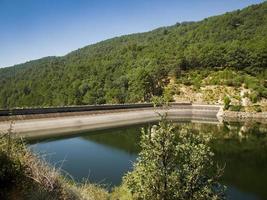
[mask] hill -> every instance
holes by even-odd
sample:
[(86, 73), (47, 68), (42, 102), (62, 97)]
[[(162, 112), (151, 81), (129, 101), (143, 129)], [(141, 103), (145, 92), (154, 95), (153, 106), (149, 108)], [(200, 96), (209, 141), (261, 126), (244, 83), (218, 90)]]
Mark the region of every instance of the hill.
[[(48, 57), (9, 67), (0, 69), (0, 108), (71, 105), (135, 102), (149, 101), (155, 96), (163, 95), (174, 101), (181, 92), (179, 88), (189, 87), (195, 92), (208, 86), (222, 86), (247, 89), (246, 97), (254, 104), (267, 98), (267, 3), (257, 4), (243, 9), (208, 18), (198, 22), (188, 22), (178, 23), (172, 26), (164, 27), (148, 32), (122, 36), (97, 43), (74, 51), (62, 57)], [(223, 100), (221, 96), (214, 101)], [(186, 90), (184, 96), (187, 97)]]

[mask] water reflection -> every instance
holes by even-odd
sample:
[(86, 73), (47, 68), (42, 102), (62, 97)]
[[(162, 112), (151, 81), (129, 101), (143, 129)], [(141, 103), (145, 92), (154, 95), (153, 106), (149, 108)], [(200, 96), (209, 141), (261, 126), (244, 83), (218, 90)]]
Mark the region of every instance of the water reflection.
[[(89, 180), (95, 182), (103, 182), (111, 185), (117, 185), (121, 183), (121, 178), (127, 171), (131, 170), (132, 162), (135, 161), (137, 153), (139, 152), (140, 128), (147, 125), (140, 125), (115, 129), (85, 133), (66, 138), (62, 137), (39, 141), (30, 141), (34, 151), (44, 151), (52, 154), (46, 158), (50, 163), (59, 165), (60, 161), (65, 160), (62, 168), (73, 176), (78, 182), (84, 178), (89, 177)], [(177, 123), (177, 126), (189, 128), (193, 132), (213, 133), (214, 137), (211, 143), (211, 146), (216, 155), (214, 159), (221, 165), (226, 164), (224, 176), (222, 178), (222, 182), (228, 186), (227, 192), (230, 199), (246, 199), (251, 200), (262, 199), (266, 199), (267, 195), (266, 185), (267, 183), (267, 125), (258, 123), (234, 123), (214, 124), (192, 123)]]

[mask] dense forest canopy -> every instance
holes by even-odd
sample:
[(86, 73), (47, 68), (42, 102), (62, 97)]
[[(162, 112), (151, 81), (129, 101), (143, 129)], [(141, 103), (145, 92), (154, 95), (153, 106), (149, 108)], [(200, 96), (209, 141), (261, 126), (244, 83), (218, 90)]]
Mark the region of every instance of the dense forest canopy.
[(121, 36), (81, 48), (62, 57), (48, 57), (14, 66), (0, 69), (0, 108), (19, 107), (50, 106), (134, 102), (150, 101), (152, 97), (162, 95), (163, 91), (171, 76), (179, 78), (187, 77), (191, 69), (206, 72), (227, 69), (236, 71), (244, 76), (255, 77), (256, 81), (254, 85), (257, 96), (267, 98), (267, 34), (267, 2), (260, 4), (251, 6), (244, 9), (208, 18), (198, 22), (188, 22), (178, 23), (172, 26), (159, 28), (150, 32)]

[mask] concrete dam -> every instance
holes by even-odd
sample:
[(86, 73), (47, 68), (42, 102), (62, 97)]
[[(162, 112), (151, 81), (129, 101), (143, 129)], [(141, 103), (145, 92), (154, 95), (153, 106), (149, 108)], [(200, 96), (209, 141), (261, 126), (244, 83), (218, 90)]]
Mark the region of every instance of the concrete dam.
[(172, 103), (167, 108), (159, 107), (155, 107), (151, 104), (132, 104), (110, 105), (88, 106), (49, 108), (18, 109), (14, 110), (14, 115), (8, 116), (11, 112), (8, 110), (0, 110), (0, 132), (3, 133), (7, 132), (11, 125), (11, 121), (13, 121), (11, 130), (19, 136), (29, 138), (36, 138), (53, 136), (79, 133), (79, 132), (105, 129), (123, 126), (153, 122), (160, 120), (160, 114), (167, 114), (167, 118), (174, 121), (191, 122), (220, 123), (220, 111), (222, 110), (222, 106), (218, 105), (199, 105), (187, 103)]

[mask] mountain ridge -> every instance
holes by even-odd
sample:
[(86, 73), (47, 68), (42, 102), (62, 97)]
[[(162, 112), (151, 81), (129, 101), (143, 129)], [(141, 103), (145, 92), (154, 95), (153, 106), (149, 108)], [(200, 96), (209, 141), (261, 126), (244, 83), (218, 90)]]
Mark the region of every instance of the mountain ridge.
[[(69, 55), (76, 51), (82, 50), (82, 49), (90, 47), (98, 44), (101, 43), (111, 40), (127, 36), (133, 36), (139, 34), (144, 34), (159, 30), (160, 30), (172, 27), (178, 24), (180, 25), (186, 24), (190, 24), (197, 23), (203, 21), (211, 19), (209, 18), (214, 18), (222, 16), (226, 14), (237, 12), (238, 12), (243, 9), (238, 9), (237, 10), (225, 12), (225, 13), (217, 15), (207, 17), (197, 21), (187, 21), (177, 22), (176, 24), (167, 26), (163, 26), (150, 30), (144, 32), (140, 32), (125, 34), (102, 40), (88, 45), (86, 45), (77, 49), (72, 50), (69, 52), (61, 56), (54, 56), (52, 55), (46, 56), (31, 60), (16, 64), (0, 68), (1, 69), (6, 68), (15, 67), (19, 65), (27, 64), (27, 63), (36, 61), (49, 58), (61, 58)], [(248, 8), (248, 7), (260, 5), (260, 4), (253, 4), (245, 8), (244, 9)], [(264, 3), (260, 3), (262, 4)]]

